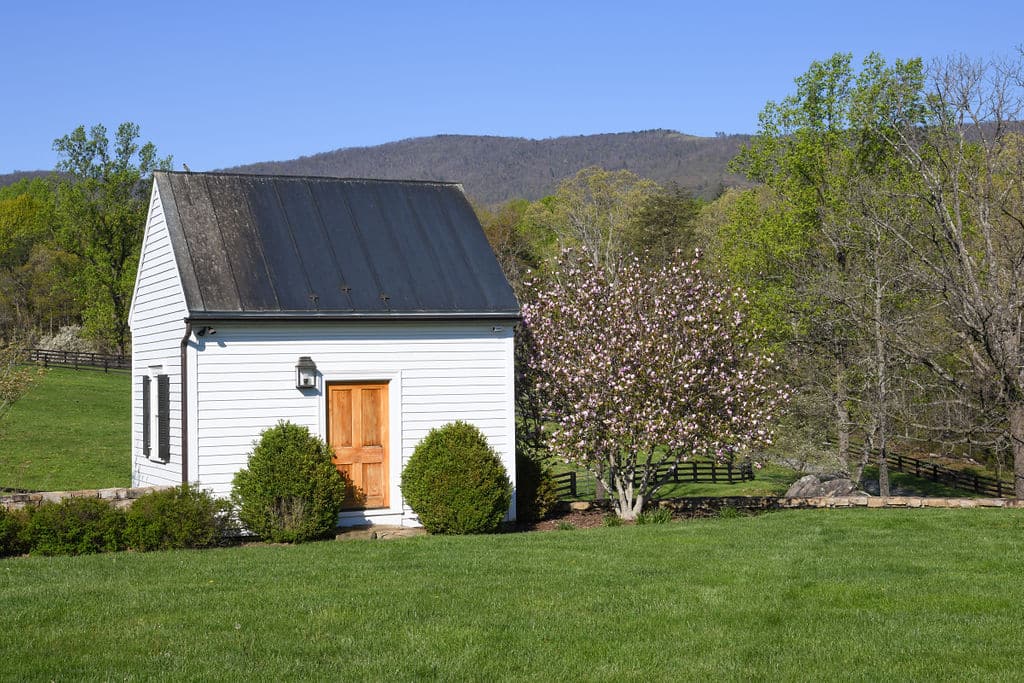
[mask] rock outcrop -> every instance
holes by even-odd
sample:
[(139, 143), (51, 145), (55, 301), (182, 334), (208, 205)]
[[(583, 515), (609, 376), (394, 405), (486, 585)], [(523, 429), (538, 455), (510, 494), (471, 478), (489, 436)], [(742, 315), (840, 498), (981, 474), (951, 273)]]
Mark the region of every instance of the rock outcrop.
[(848, 496), (856, 491), (856, 484), (844, 473), (826, 473), (824, 474), (809, 474), (802, 477), (792, 484), (786, 493), (784, 497), (797, 498), (806, 498), (827, 497)]

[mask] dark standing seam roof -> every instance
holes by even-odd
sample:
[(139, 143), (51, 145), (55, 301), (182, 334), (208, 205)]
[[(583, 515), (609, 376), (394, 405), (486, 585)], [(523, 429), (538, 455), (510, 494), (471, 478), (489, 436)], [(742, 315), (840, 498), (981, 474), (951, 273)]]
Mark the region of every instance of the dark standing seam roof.
[(195, 318), (240, 317), (357, 318), (368, 317), (518, 317), (519, 305), (460, 186), (447, 183), (205, 173), (155, 172), (190, 314)]

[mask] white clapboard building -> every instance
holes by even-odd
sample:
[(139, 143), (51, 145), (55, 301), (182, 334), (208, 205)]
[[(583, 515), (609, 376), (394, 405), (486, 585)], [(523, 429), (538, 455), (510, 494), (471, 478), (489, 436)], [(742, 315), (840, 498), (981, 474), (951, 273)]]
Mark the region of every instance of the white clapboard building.
[(341, 524), (415, 524), (415, 516), (400, 498), (400, 470), (428, 430), (459, 419), (480, 427), (515, 482), (513, 333), (520, 307), (460, 186), (449, 183), (207, 173), (156, 172), (130, 316), (133, 355), (132, 484), (136, 486), (195, 483), (219, 496), (229, 495), (234, 473), (244, 467), (260, 432), (282, 420), (304, 425), (333, 446), (338, 466), (360, 490), (359, 505), (341, 514)]

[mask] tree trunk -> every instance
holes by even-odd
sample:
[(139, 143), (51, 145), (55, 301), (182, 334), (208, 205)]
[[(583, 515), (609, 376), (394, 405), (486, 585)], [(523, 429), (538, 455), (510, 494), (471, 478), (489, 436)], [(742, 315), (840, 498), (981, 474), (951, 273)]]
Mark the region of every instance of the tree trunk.
[(834, 404), (836, 412), (836, 417), (838, 448), (838, 456), (840, 464), (848, 471), (849, 467), (850, 429), (850, 419), (847, 405), (848, 395), (845, 379), (844, 367), (837, 357), (836, 364), (836, 387), (834, 397)]
[(877, 390), (875, 427), (877, 435), (876, 444), (879, 450), (878, 466), (879, 474), (879, 496), (890, 496), (890, 486), (886, 455), (887, 439), (888, 365), (882, 322), (882, 305), (884, 293), (880, 263), (881, 238), (879, 234), (874, 256), (875, 273), (873, 310), (874, 320), (876, 381)]
[(863, 489), (865, 488), (863, 478), (864, 470), (870, 459), (870, 445), (866, 440), (862, 448), (861, 456), (851, 477), (852, 481), (856, 482), (858, 488)]
[(1012, 404), (1009, 409), (1009, 424), (1013, 455), (1014, 490), (1015, 498), (1024, 499), (1024, 402), (1019, 401)]
[(632, 498), (631, 493), (623, 489), (617, 482), (617, 498), (616, 511), (619, 517), (624, 520), (629, 521), (635, 520), (637, 515), (636, 509), (637, 505), (642, 505), (642, 497)]
[(887, 464), (887, 452), (884, 444), (879, 451), (878, 463), (879, 473), (879, 492), (880, 496), (890, 496), (890, 485), (889, 474)]
[(635, 490), (632, 470), (626, 475), (617, 470), (612, 480), (617, 498), (616, 503), (616, 511), (620, 518), (627, 520), (634, 520), (636, 516), (635, 508), (638, 500), (642, 501), (642, 497), (635, 495)]

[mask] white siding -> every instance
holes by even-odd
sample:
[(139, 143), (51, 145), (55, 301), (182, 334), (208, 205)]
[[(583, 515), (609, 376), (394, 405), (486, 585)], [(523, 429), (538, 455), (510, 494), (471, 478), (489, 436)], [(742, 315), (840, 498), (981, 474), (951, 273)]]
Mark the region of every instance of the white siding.
[[(390, 510), (367, 513), (368, 521), (390, 522), (410, 521), (411, 511), (402, 507), (399, 486), (401, 469), (417, 444), (431, 428), (459, 419), (478, 426), (503, 460), (514, 482), (513, 344), (511, 327), (506, 325), (494, 330), (491, 323), (224, 323), (215, 325), (218, 334), (199, 339), (194, 355), (196, 372), (194, 444), (193, 456), (201, 484), (221, 496), (229, 494), (233, 474), (245, 465), (259, 432), (283, 419), (308, 426), (312, 432), (326, 438), (325, 381), (388, 380), (391, 421)], [(299, 356), (312, 356), (319, 374), (317, 390), (300, 390), (295, 387), (295, 366)]]
[[(157, 186), (154, 182), (142, 251), (129, 320), (132, 331), (132, 486), (175, 485), (181, 481), (181, 409), (180, 343), (185, 331), (184, 319), (188, 314)], [(170, 377), (170, 460), (165, 463), (156, 458), (156, 433), (152, 434), (153, 456), (148, 458), (142, 454), (142, 376), (151, 374), (151, 368), (158, 368)]]

